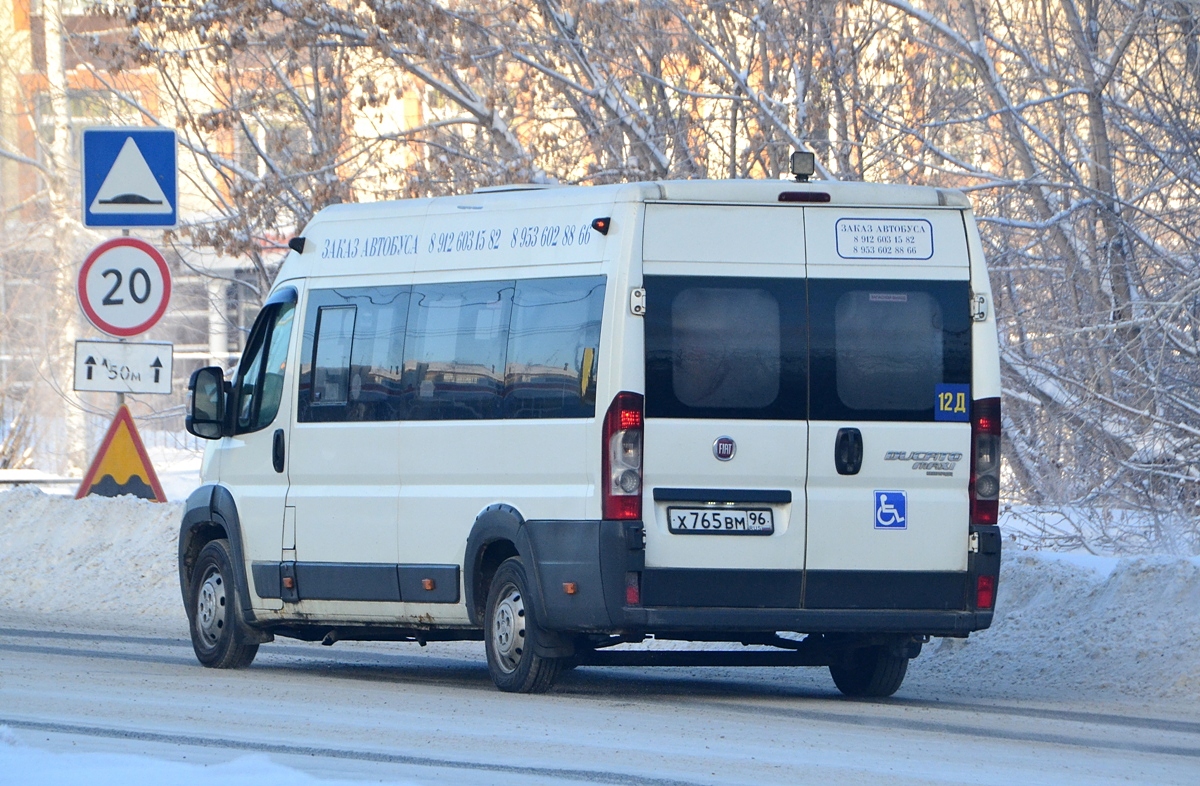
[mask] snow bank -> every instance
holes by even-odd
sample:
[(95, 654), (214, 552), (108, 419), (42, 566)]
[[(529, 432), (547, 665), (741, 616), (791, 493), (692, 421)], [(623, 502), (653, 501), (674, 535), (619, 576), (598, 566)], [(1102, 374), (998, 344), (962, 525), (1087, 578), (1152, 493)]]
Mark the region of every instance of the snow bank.
[(1022, 547), (1031, 549), (1131, 555), (1153, 554), (1190, 555), (1200, 553), (1200, 518), (1181, 509), (1140, 510), (1094, 507), (1005, 505), (1000, 514), (1000, 524), (1007, 537)]
[[(965, 639), (934, 640), (912, 667), (906, 689), (914, 693), (975, 691), (994, 696), (1108, 693), (1145, 698), (1200, 697), (1200, 558), (1103, 558), (1022, 551), (1010, 545), (1003, 563), (997, 618), (992, 628)], [(176, 541), (182, 506), (178, 503), (155, 504), (128, 497), (109, 499), (92, 497), (79, 501), (23, 487), (0, 493), (0, 617), (55, 617), (97, 625), (136, 623), (180, 635), (186, 631), (176, 572)]]
[(150, 626), (184, 620), (176, 563), (176, 546), (182, 513), (182, 503), (154, 503), (129, 496), (117, 498), (90, 497), (77, 501), (68, 496), (44, 493), (29, 485), (0, 493), (0, 614), (45, 615), (49, 617), (96, 617), (96, 623), (114, 620), (143, 621)]
[(1089, 693), (1114, 693), (1139, 698), (1200, 697), (1200, 558), (1109, 558), (1025, 552), (1010, 548), (1003, 561), (996, 620), (991, 628), (967, 638), (934, 640), (909, 672), (920, 683), (939, 682), (962, 685), (989, 685), (991, 695), (1050, 696), (1073, 694), (1086, 699)]

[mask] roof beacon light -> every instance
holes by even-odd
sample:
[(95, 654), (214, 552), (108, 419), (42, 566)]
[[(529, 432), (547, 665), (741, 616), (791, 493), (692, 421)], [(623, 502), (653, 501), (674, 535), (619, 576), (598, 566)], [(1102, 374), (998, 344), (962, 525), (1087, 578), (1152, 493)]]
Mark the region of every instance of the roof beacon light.
[(790, 171), (795, 177), (796, 182), (808, 182), (809, 178), (815, 173), (815, 153), (807, 151), (796, 151), (791, 154), (790, 165)]

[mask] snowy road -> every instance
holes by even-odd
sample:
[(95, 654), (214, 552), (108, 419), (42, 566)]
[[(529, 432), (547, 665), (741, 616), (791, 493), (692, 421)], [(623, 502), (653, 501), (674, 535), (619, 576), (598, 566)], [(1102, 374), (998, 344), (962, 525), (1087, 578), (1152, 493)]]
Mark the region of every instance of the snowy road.
[(53, 750), (120, 752), (200, 764), (219, 764), (253, 752), (320, 778), (366, 779), (422, 783), (514, 784), (591, 782), (620, 784), (861, 782), (1082, 783), (1200, 783), (1200, 712), (1187, 704), (1135, 705), (1071, 700), (1040, 701), (935, 695), (905, 686), (898, 698), (880, 703), (839, 700), (823, 670), (579, 669), (563, 676), (555, 691), (545, 696), (506, 695), (493, 690), (476, 644), (416, 645), (340, 644), (333, 648), (282, 641), (264, 646), (251, 670), (219, 673), (198, 667), (186, 639), (170, 635), (38, 631), (28, 626), (0, 628), (0, 726), (9, 726), (18, 743)]

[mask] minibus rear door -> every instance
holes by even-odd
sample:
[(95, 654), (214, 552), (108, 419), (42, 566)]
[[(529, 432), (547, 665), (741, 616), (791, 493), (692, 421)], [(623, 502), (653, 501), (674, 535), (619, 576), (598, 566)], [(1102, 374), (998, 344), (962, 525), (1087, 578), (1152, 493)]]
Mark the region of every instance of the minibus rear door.
[(808, 528), (805, 605), (810, 608), (962, 608), (967, 555), (971, 364), (968, 257), (961, 214), (954, 210), (806, 208), (811, 342), (810, 371), (810, 423), (807, 478)]

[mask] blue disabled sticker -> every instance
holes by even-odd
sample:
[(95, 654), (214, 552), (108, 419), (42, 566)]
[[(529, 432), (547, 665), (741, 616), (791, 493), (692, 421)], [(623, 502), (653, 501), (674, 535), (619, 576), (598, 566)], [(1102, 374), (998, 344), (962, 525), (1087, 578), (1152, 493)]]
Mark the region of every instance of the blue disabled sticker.
[(942, 383), (935, 386), (935, 402), (934, 417), (935, 421), (945, 421), (968, 422), (970, 418), (970, 384), (950, 384)]
[(902, 530), (907, 528), (907, 492), (899, 490), (874, 490), (875, 529), (895, 529)]

